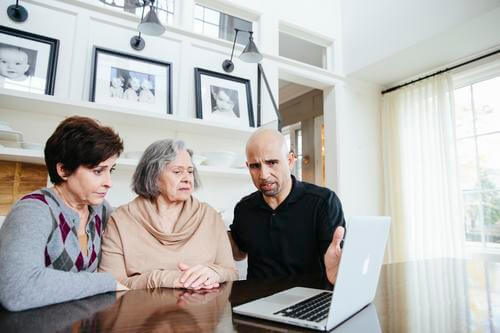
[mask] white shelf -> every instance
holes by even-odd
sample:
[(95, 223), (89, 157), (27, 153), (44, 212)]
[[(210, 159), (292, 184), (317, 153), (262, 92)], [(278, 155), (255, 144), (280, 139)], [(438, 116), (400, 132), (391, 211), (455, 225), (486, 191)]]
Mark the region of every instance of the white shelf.
[[(33, 150), (17, 148), (0, 147), (0, 160), (21, 162), (37, 164), (45, 164), (43, 151), (37, 150)], [(204, 176), (211, 177), (248, 178), (249, 180), (249, 175), (247, 169), (227, 168), (222, 168), (202, 165), (197, 167), (198, 171), (202, 177)], [(123, 167), (128, 170), (134, 170), (139, 160), (124, 158), (119, 158), (117, 162), (117, 167)]]
[(41, 113), (65, 117), (73, 115), (78, 115), (92, 117), (113, 124), (119, 123), (139, 126), (145, 129), (152, 128), (156, 128), (165, 129), (177, 132), (193, 133), (199, 135), (204, 135), (235, 139), (246, 140), (255, 129), (250, 127), (233, 127), (200, 119), (192, 118), (181, 118), (175, 115), (163, 114), (100, 104), (86, 101), (74, 101), (57, 97), (9, 90), (0, 88), (0, 108), (9, 110)]
[(17, 148), (0, 147), (0, 160), (7, 161), (23, 162), (27, 163), (38, 164), (45, 164), (43, 151), (37, 150), (33, 150)]

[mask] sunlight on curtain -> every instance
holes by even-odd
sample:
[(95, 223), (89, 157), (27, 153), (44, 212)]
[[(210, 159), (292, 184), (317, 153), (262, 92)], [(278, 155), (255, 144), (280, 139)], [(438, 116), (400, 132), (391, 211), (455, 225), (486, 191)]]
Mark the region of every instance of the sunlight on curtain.
[(385, 201), (386, 214), (392, 216), (391, 232), (387, 251), (386, 262), (393, 262), (443, 257), (462, 257), (464, 253), (464, 226), (460, 203), (457, 169), (453, 115), (453, 87), (449, 75), (441, 74), (383, 95), (382, 133), (384, 160), (384, 173), (386, 194)]

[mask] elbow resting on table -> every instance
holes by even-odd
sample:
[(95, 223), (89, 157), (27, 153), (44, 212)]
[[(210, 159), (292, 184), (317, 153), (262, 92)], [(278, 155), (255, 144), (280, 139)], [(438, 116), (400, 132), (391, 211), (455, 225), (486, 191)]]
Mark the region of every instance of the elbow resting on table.
[(34, 305), (30, 304), (30, 300), (28, 298), (26, 294), (17, 292), (2, 290), (0, 293), (0, 302), (3, 307), (9, 311), (20, 311), (28, 309), (35, 307)]

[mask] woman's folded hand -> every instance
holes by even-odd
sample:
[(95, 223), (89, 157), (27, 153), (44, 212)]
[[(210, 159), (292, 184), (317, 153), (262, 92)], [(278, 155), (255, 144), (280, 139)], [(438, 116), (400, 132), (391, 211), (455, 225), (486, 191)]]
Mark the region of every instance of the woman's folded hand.
[(201, 289), (209, 289), (218, 288), (220, 281), (220, 277), (218, 273), (211, 268), (205, 265), (199, 265), (189, 266), (183, 263), (179, 263), (178, 266), (179, 270), (182, 272), (180, 277), (177, 282), (175, 287), (198, 290)]

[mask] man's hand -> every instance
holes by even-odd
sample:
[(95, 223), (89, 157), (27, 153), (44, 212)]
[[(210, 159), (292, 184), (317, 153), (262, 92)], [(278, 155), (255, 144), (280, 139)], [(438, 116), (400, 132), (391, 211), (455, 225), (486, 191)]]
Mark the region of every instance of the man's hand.
[(183, 263), (179, 263), (178, 267), (182, 274), (176, 282), (174, 287), (190, 289), (196, 290), (205, 289), (211, 289), (219, 287), (219, 283), (220, 277), (217, 272), (207, 266), (203, 265), (196, 265), (191, 267)]
[(344, 237), (345, 229), (339, 226), (335, 230), (332, 241), (327, 250), (324, 256), (324, 260), (325, 264), (327, 277), (330, 283), (334, 284), (336, 280), (337, 275), (341, 256), (342, 254), (342, 250), (340, 246), (342, 241)]

